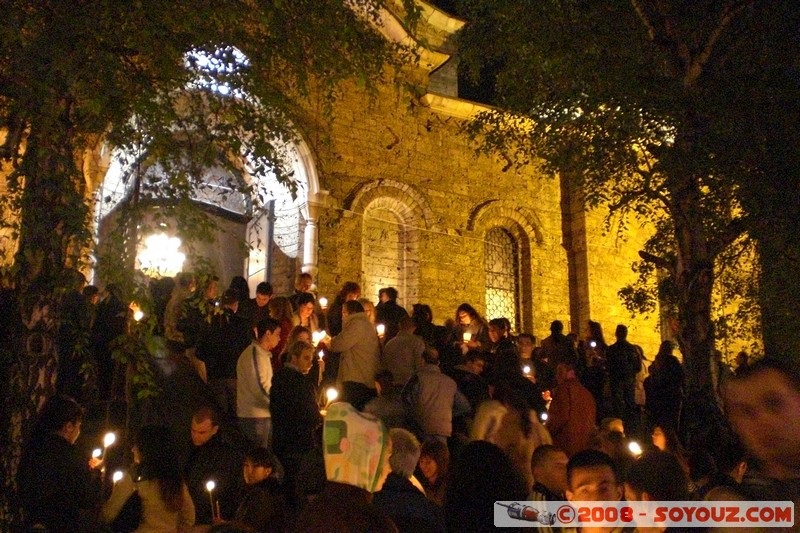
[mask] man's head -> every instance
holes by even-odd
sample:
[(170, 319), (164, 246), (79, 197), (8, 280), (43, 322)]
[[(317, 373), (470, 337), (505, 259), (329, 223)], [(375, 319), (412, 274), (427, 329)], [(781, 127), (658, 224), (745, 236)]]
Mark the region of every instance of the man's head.
[(214, 275), (210, 275), (205, 278), (203, 286), (203, 293), (204, 297), (208, 300), (213, 300), (217, 298), (219, 289), (218, 283), (220, 279)]
[(246, 453), (243, 465), (243, 472), (245, 483), (251, 485), (258, 483), (269, 477), (273, 471), (274, 465), (274, 460), (271, 453), (265, 448), (259, 447), (253, 449)]
[(570, 361), (562, 361), (557, 364), (556, 370), (556, 382), (560, 384), (568, 380), (576, 378), (574, 363)]
[(294, 341), (289, 347), (287, 352), (289, 357), (289, 362), (300, 370), (304, 374), (308, 373), (313, 363), (314, 353), (314, 348), (312, 344), (304, 341)]
[(526, 358), (532, 358), (532, 353), (535, 346), (535, 338), (532, 334), (528, 333), (521, 333), (517, 338), (517, 345), (519, 349), (521, 357)]
[(219, 423), (215, 411), (211, 408), (207, 406), (202, 406), (193, 413), (191, 425), (191, 438), (194, 446), (201, 446), (207, 443), (219, 430)]
[(259, 320), (254, 331), (258, 343), (266, 350), (270, 350), (278, 344), (280, 340), (281, 329), (279, 321), (266, 317)]
[(179, 272), (175, 278), (176, 286), (185, 292), (192, 292), (195, 288), (196, 282), (195, 277), (192, 273), (188, 272)]
[(74, 399), (68, 396), (58, 394), (48, 399), (42, 408), (38, 417), (36, 428), (37, 432), (55, 434), (59, 435), (73, 445), (79, 437), (82, 423), (83, 409)]
[(405, 316), (399, 321), (398, 326), (399, 330), (403, 332), (412, 333), (416, 330), (416, 324), (412, 318), (408, 316)]
[(615, 331), (615, 335), (618, 340), (626, 340), (628, 334), (628, 330), (626, 326), (621, 324), (617, 326)]
[(569, 461), (567, 465), (567, 485), (566, 496), (568, 501), (620, 501), (623, 494), (623, 489), (618, 480), (613, 461), (607, 454), (594, 450), (585, 450), (575, 454)]
[(239, 303), (239, 296), (238, 291), (229, 288), (223, 292), (223, 294), (220, 300), (220, 303), (223, 308), (229, 309), (235, 313), (238, 311)]
[(295, 288), (297, 292), (302, 293), (309, 293), (313, 285), (313, 279), (310, 273), (301, 273), (296, 276), (295, 282)]
[(439, 354), (436, 349), (431, 347), (427, 347), (424, 351), (422, 355), (422, 360), (423, 358), (424, 363), (431, 365), (439, 365)]
[(624, 424), (622, 419), (618, 418), (609, 417), (601, 420), (600, 425), (600, 429), (605, 432), (618, 432), (625, 436)]
[(779, 359), (770, 358), (760, 360), (738, 373), (725, 388), (724, 396), (728, 420), (746, 448), (764, 467), (768, 474), (780, 479), (800, 476), (800, 417), (796, 417), (800, 409), (800, 370), (791, 362)]
[(496, 318), (489, 321), (488, 328), (488, 334), (491, 341), (495, 343), (504, 338), (508, 335), (508, 331), (504, 319), (500, 318)]
[(390, 430), (389, 434), (392, 442), (392, 451), (389, 458), (389, 462), (392, 472), (406, 478), (410, 478), (413, 474), (419, 460), (420, 454), (420, 443), (414, 435), (405, 429), (395, 428)]
[(483, 352), (476, 350), (469, 350), (466, 355), (466, 361), (464, 365), (469, 372), (476, 375), (481, 375), (485, 369), (486, 363), (486, 357)]
[(556, 494), (564, 494), (567, 489), (567, 470), (568, 458), (565, 452), (555, 446), (546, 444), (540, 446), (535, 449), (531, 459), (531, 468), (534, 479), (543, 485), (550, 491)]
[(260, 282), (256, 288), (256, 294), (255, 298), (257, 307), (262, 307), (266, 306), (269, 302), (273, 294), (273, 288), (269, 282)]
[(379, 293), (379, 300), (382, 302), (395, 301), (398, 297), (398, 292), (396, 288), (392, 287), (388, 287), (380, 290)]
[(647, 452), (634, 462), (629, 470), (625, 484), (625, 498), (630, 501), (682, 501), (689, 500), (688, 487), (688, 482), (680, 463), (674, 454), (655, 450)]
[(364, 308), (362, 304), (356, 300), (350, 300), (345, 302), (342, 308), (342, 314), (343, 318), (357, 313), (364, 313)]
[(555, 321), (551, 322), (550, 329), (551, 333), (555, 335), (562, 334), (563, 332), (564, 326), (562, 322), (558, 320), (553, 320)]

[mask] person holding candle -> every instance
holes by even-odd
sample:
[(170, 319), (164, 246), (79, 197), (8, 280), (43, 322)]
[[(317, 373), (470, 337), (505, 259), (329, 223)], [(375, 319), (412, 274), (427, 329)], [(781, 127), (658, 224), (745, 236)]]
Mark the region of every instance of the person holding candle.
[(319, 330), (319, 321), (315, 311), (315, 299), (313, 294), (309, 293), (300, 293), (295, 300), (298, 306), (292, 316), (293, 326), (302, 326), (306, 328), (310, 331), (315, 331)]
[(322, 423), (322, 419), (317, 402), (314, 386), (305, 376), (309, 371), (315, 358), (315, 348), (309, 343), (299, 339), (289, 346), (287, 363), (273, 375), (271, 393), (271, 409), (273, 425), (273, 449), (285, 471), (284, 483), (286, 499), (292, 508), (297, 508), (303, 501), (305, 494), (312, 490), (317, 483), (325, 480), (320, 471), (316, 472), (309, 466), (319, 464), (321, 457), (320, 442), (318, 430)]
[(244, 483), (241, 467), (244, 455), (234, 442), (221, 434), (218, 415), (211, 407), (204, 405), (194, 411), (191, 423), (191, 438), (193, 446), (184, 471), (189, 489), (196, 510), (196, 522), (200, 524), (211, 524), (213, 517), (206, 484), (210, 479), (215, 481), (214, 499), (219, 502), (221, 519), (231, 519), (240, 501)]
[(455, 316), (457, 338), (456, 343), (462, 345), (462, 352), (465, 353), (469, 349), (484, 349), (489, 346), (490, 340), (488, 334), (488, 326), (486, 322), (470, 304), (463, 303), (457, 308)]
[(237, 383), (237, 414), (242, 432), (254, 444), (269, 447), (271, 430), (270, 391), (273, 373), (272, 366), (272, 352), (280, 341), (282, 327), (277, 320), (270, 318), (262, 318), (255, 329), (256, 340), (242, 352), (238, 359), (236, 367)]
[(397, 289), (393, 287), (388, 287), (379, 290), (379, 302), (376, 308), (376, 321), (386, 325), (386, 330), (384, 342), (388, 342), (396, 336), (400, 330), (400, 320), (408, 315), (407, 310), (397, 303), (398, 293)]
[(331, 340), (330, 347), (332, 351), (341, 353), (341, 358), (338, 379), (342, 384), (343, 400), (349, 403), (358, 410), (362, 410), (366, 403), (377, 395), (374, 383), (374, 377), (380, 368), (380, 344), (376, 330), (369, 321), (361, 304), (357, 301), (347, 301), (344, 306), (342, 312), (344, 318), (342, 332)]
[(132, 496), (136, 492), (141, 500), (141, 520), (135, 532), (142, 533), (182, 530), (195, 524), (195, 508), (186, 483), (181, 472), (176, 444), (170, 430), (162, 426), (149, 425), (141, 428), (137, 436), (132, 451), (135, 468), (135, 475), (124, 472), (119, 480), (115, 482), (109, 500), (102, 506), (102, 517), (106, 523), (112, 523)]
[(95, 531), (103, 529), (94, 511), (99, 505), (101, 497), (101, 485), (99, 476), (94, 473), (101, 464), (99, 458), (86, 458), (75, 444), (81, 432), (83, 409), (73, 398), (62, 395), (54, 395), (44, 404), (29, 440), (24, 447), (17, 474), (18, 493), (28, 529), (38, 525), (44, 526), (47, 531), (71, 532), (76, 531)]

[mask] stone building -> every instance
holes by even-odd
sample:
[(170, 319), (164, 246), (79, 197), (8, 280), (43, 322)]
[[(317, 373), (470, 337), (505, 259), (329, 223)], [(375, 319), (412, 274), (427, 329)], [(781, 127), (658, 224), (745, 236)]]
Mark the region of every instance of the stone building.
[[(291, 293), (293, 276), (301, 270), (313, 274), (319, 294), (331, 299), (344, 281), (360, 282), (364, 296), (376, 301), (379, 287), (393, 286), (399, 289), (401, 306), (422, 302), (431, 305), (437, 324), (453, 316), (457, 305), (468, 301), (489, 318), (507, 316), (518, 331), (533, 332), (539, 339), (547, 335), (551, 320), (561, 319), (569, 329), (584, 334), (589, 318), (601, 322), (610, 344), (615, 324), (628, 323), (632, 342), (642, 345), (651, 358), (661, 339), (659, 316), (631, 318), (616, 295), (618, 290), (635, 279), (631, 267), (649, 229), (628, 230), (624, 238), (603, 232), (603, 210), (585, 213), (579, 197), (568, 192), (559, 179), (542, 173), (535, 163), (517, 169), (500, 156), (479, 156), (460, 128), (483, 106), (459, 98), (452, 36), (464, 23), (420, 1), (422, 13), (415, 36), (409, 35), (394, 15), (385, 11), (381, 30), (388, 39), (416, 46), (418, 58), (380, 86), (377, 94), (368, 95), (355, 84), (343, 87), (330, 116), (321, 113), (312, 96), (299, 102), (302, 110), (294, 119), (300, 140), (291, 147), (298, 196), (294, 197), (278, 183), (267, 184), (274, 197), (264, 209), (255, 210), (248, 198), (215, 194), (222, 182), (197, 200), (210, 206), (220, 226), (217, 241), (202, 250), (226, 284), (232, 276), (245, 273), (252, 290), (259, 281), (269, 279), (278, 293)], [(125, 171), (106, 154), (95, 154), (92, 170), (99, 197), (112, 200), (97, 203), (98, 235), (102, 241), (107, 214), (126, 197)], [(252, 246), (248, 255), (236, 245), (244, 239)], [(247, 175), (229, 177), (247, 181)], [(217, 175), (209, 168), (209, 181)]]

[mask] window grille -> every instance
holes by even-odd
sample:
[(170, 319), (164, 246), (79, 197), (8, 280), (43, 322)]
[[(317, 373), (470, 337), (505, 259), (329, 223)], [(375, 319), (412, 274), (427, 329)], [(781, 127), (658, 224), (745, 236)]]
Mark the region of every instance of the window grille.
[(501, 228), (494, 228), (486, 233), (484, 246), (485, 256), (486, 300), (486, 316), (487, 320), (504, 317), (508, 319), (515, 331), (519, 331), (519, 255), (517, 242), (509, 232)]

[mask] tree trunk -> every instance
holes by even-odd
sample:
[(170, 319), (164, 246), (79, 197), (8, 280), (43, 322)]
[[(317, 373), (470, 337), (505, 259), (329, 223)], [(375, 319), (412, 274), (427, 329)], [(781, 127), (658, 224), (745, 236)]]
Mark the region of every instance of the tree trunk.
[(677, 246), (677, 264), (675, 273), (680, 330), (677, 337), (683, 354), (687, 377), (687, 392), (694, 393), (703, 389), (711, 383), (710, 359), (714, 346), (714, 335), (711, 314), (714, 266), (710, 245), (703, 222), (701, 212), (700, 192), (697, 186), (697, 180), (691, 179), (672, 193), (672, 208)]

